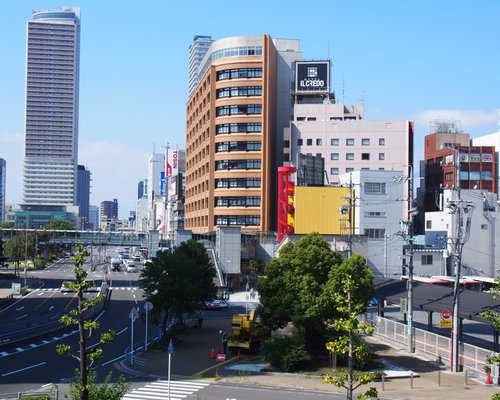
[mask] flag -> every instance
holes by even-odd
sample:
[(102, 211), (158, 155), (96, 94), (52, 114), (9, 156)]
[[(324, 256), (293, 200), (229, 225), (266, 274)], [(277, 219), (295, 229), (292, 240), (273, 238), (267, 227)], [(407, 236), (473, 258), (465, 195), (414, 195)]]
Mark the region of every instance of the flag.
[(168, 346), (168, 354), (173, 354), (174, 352), (173, 340), (171, 338)]

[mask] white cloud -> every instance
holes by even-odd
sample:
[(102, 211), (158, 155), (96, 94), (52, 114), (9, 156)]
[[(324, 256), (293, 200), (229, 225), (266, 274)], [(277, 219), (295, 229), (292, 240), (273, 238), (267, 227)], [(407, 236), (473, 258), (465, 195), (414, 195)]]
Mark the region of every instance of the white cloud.
[[(142, 149), (127, 144), (99, 141), (97, 142), (80, 142), (79, 149), (79, 163), (86, 166), (92, 173), (90, 204), (99, 206), (100, 202), (106, 200), (118, 199), (120, 218), (127, 218), (130, 211), (135, 209), (138, 182), (147, 176), (147, 163), (150, 155)], [(7, 165), (6, 190), (6, 197), (7, 203), (21, 204), (22, 199), (24, 145), (24, 135), (19, 133), (0, 133), (0, 158), (5, 158)]]
[(465, 110), (441, 109), (436, 109), (432, 110), (425, 110), (414, 114), (413, 119), (416, 123), (424, 126), (428, 129), (432, 120), (449, 120), (460, 121), (461, 129), (467, 132), (473, 133), (474, 130), (496, 124), (498, 117), (497, 110), (488, 111), (478, 110), (467, 111)]

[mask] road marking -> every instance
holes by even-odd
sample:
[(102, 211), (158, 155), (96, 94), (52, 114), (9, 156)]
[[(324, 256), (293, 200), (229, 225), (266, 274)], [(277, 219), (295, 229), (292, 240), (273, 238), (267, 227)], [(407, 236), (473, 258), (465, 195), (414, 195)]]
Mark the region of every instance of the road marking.
[(28, 316), (28, 314), (25, 314), (21, 316), (15, 319), (15, 320), (19, 320), (23, 318)]
[(124, 355), (122, 355), (116, 358), (106, 362), (102, 364), (101, 365), (101, 366), (105, 366), (118, 360), (124, 358)]
[(24, 309), (24, 306), (23, 306), (19, 308), (16, 308), (16, 311), (20, 311)]
[(170, 384), (167, 380), (157, 380), (146, 385), (140, 388), (134, 389), (129, 393), (125, 394), (122, 398), (124, 400), (136, 400), (159, 399), (166, 399), (169, 392), (172, 400), (185, 398), (190, 395), (210, 385), (210, 383), (206, 382), (186, 380), (170, 380)]
[(20, 352), (24, 351), (24, 349), (19, 347), (15, 349), (19, 352)]
[(116, 332), (116, 336), (117, 336), (124, 332), (128, 330), (128, 327), (126, 327), (120, 331), (117, 333)]
[(10, 354), (7, 352), (1, 352), (0, 354), (5, 357), (6, 356)]
[(49, 309), (50, 312), (53, 308), (54, 310), (54, 306), (51, 306)]
[(46, 364), (46, 362), (43, 362), (27, 367), (14, 371), (0, 375), (3, 377), (7, 376), (20, 372), (30, 369)]
[(33, 293), (35, 292), (29, 292), (27, 295), (11, 304), (11, 305), (0, 310), (0, 314), (9, 309), (18, 303), (22, 300), (25, 299)]

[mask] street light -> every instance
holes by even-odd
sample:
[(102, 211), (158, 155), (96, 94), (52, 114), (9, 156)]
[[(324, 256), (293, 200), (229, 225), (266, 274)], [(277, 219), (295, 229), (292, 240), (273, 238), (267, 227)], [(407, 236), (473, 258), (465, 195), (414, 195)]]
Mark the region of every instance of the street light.
[(145, 302), (144, 307), (144, 308), (146, 312), (146, 320), (145, 339), (145, 351), (147, 351), (148, 341), (148, 315), (149, 311), (151, 311), (153, 307), (153, 304), (150, 302)]
[(130, 365), (133, 365), (134, 342), (134, 331), (133, 329), (135, 320), (138, 316), (138, 313), (135, 307), (132, 307), (132, 308), (129, 314), (129, 318), (131, 319), (131, 344), (130, 361)]
[(26, 219), (25, 236), (25, 259), (24, 278), (24, 285), (26, 288), (27, 284), (27, 277), (28, 257), (28, 237), (29, 219), (29, 215), (30, 207), (27, 207)]

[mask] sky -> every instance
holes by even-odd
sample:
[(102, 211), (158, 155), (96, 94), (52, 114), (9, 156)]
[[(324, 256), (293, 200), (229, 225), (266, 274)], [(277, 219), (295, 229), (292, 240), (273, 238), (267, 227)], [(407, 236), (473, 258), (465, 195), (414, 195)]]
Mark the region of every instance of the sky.
[(312, 3), (300, 1), (239, 1), (93, 0), (67, 2), (53, 1), (0, 1), (0, 157), (7, 160), (6, 202), (16, 204), (22, 203), (22, 167), (24, 152), (24, 122), (26, 23), (31, 17), (33, 9), (54, 9), (63, 5), (81, 8), (79, 147), (79, 163), (87, 166), (92, 174), (90, 205), (99, 205), (101, 201), (118, 198), (120, 218), (125, 218), (135, 209), (138, 182), (147, 177), (147, 163), (153, 151), (162, 152), (167, 142), (174, 148), (185, 149), (185, 109), (187, 94), (188, 49), (195, 35), (210, 35), (214, 40), (230, 36), (268, 34), (275, 38), (300, 39), (304, 59), (332, 59), (332, 83), (338, 101), (357, 105), (364, 99), (366, 119), (415, 120), (415, 161), (423, 159), (423, 141), (433, 119), (459, 120), (462, 130), (475, 137), (499, 131), (500, 87), (499, 70), (500, 2), (493, 0), (474, 2), (464, 0), (376, 1), (359, 1), (318, 0)]

